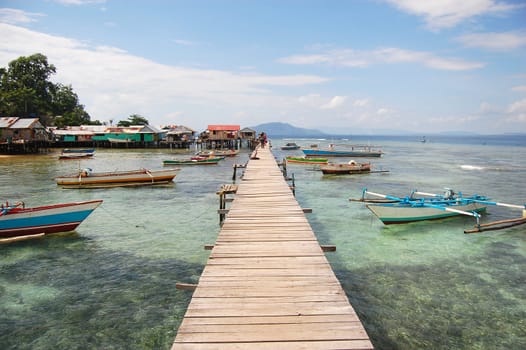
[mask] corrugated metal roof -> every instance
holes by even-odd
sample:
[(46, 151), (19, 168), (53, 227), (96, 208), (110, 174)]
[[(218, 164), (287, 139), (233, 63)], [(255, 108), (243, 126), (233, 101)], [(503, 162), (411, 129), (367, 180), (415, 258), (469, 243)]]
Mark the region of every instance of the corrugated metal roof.
[(208, 130), (213, 131), (239, 131), (240, 129), (240, 125), (208, 125)]
[(58, 135), (94, 135), (96, 134), (92, 131), (88, 130), (80, 130), (58, 129), (54, 129), (56, 130), (52, 130), (53, 134)]
[(38, 118), (19, 118), (15, 123), (10, 126), (10, 128), (17, 129), (27, 129), (32, 127), (35, 128), (45, 128), (40, 123)]
[(241, 132), (254, 132), (255, 134), (256, 130), (246, 127), (242, 129)]
[(0, 128), (7, 128), (19, 119), (20, 118), (14, 117), (3, 117), (1, 118), (0, 119)]

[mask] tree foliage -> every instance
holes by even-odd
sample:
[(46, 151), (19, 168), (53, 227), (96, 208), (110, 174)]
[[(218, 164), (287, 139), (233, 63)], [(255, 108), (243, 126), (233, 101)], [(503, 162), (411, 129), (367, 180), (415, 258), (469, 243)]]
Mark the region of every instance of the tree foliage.
[(27, 57), (22, 56), (10, 62), (7, 68), (0, 68), (0, 116), (35, 117), (39, 117), (43, 125), (55, 125), (61, 127), (67, 125), (78, 125), (91, 123), (89, 114), (84, 110), (84, 106), (79, 103), (78, 97), (70, 85), (56, 84), (50, 81), (50, 77), (57, 72), (54, 65), (48, 63), (46, 56), (38, 53)]
[(128, 117), (128, 120), (122, 120), (118, 122), (117, 126), (122, 127), (128, 127), (131, 125), (149, 125), (149, 121), (144, 117), (137, 114), (133, 114)]

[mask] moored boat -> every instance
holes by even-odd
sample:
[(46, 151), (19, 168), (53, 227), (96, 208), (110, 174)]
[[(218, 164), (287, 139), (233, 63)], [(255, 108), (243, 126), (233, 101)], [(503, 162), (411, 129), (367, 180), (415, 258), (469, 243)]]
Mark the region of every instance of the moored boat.
[(62, 150), (62, 153), (94, 153), (95, 151), (95, 149), (69, 149), (67, 148)]
[(59, 159), (75, 159), (92, 158), (94, 154), (92, 153), (64, 153), (59, 155)]
[(473, 212), (477, 213), (485, 211), (487, 206), (482, 204), (471, 202), (462, 202), (458, 203), (454, 202), (430, 203), (410, 202), (406, 203), (402, 202), (397, 203), (369, 204), (366, 207), (385, 224), (402, 224), (417, 221), (442, 219), (453, 216), (458, 216), (463, 214), (456, 211)]
[(0, 237), (4, 238), (25, 236), (74, 231), (103, 201), (101, 200), (92, 200), (90, 201), (76, 202), (57, 204), (27, 208), (20, 202), (13, 205), (5, 204), (0, 207)]
[(343, 145), (339, 148), (337, 148), (332, 143), (328, 148), (324, 148), (312, 147), (308, 149), (302, 149), (302, 150), (306, 157), (382, 157), (383, 152), (378, 146), (362, 145)]
[(328, 158), (324, 158), (306, 157), (297, 157), (287, 156), (285, 160), (289, 163), (308, 164), (327, 164), (328, 162)]
[(163, 160), (163, 165), (213, 165), (217, 164), (221, 160), (225, 158), (223, 157), (193, 157), (189, 159), (179, 159)]
[(238, 150), (233, 149), (230, 149), (226, 150), (220, 150), (206, 151), (202, 151), (197, 153), (198, 156), (211, 157), (230, 157), (238, 155), (240, 151)]
[(291, 143), (286, 143), (285, 145), (281, 146), (281, 150), (295, 150), (300, 149), (300, 146), (293, 142), (289, 142)]
[(101, 172), (93, 172), (90, 168), (79, 170), (78, 173), (69, 175), (56, 177), (55, 179), (58, 185), (69, 188), (97, 188), (108, 187), (129, 186), (166, 184), (172, 182), (176, 174), (179, 169), (165, 170), (155, 170), (141, 169), (125, 171)]
[[(385, 224), (399, 224), (417, 221), (442, 219), (453, 216), (466, 215), (475, 217), (478, 224), (480, 216), (479, 212), (484, 212), (490, 203), (487, 197), (477, 195), (466, 197), (449, 190), (443, 195), (437, 195), (414, 191), (409, 197), (402, 198), (370, 192), (365, 189), (362, 196), (362, 201), (369, 201), (365, 197), (366, 194), (393, 201), (389, 203), (378, 203), (365, 205), (365, 206)], [(415, 194), (424, 196), (422, 197), (414, 197)], [(433, 197), (425, 197), (430, 194)]]
[(74, 159), (89, 158), (94, 156), (95, 150), (93, 149), (64, 149), (59, 156), (59, 159)]
[(371, 170), (371, 163), (358, 163), (352, 160), (347, 163), (334, 163), (330, 162), (326, 164), (320, 165), (320, 169), (324, 174), (328, 174), (343, 175), (348, 174), (369, 173)]

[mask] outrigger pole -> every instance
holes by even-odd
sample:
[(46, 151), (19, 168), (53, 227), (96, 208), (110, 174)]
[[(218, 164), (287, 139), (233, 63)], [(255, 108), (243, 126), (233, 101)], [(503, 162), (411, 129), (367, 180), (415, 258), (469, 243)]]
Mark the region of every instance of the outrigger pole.
[(394, 201), (399, 201), (401, 202), (405, 200), (403, 199), (398, 197), (386, 195), (381, 194), (368, 191), (367, 188), (364, 188), (362, 192), (362, 201), (365, 201), (365, 195), (368, 194), (382, 198)]

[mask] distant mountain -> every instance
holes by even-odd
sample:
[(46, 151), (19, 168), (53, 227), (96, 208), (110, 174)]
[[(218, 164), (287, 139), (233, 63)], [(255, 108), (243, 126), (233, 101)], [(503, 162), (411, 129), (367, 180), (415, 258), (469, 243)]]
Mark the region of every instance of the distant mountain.
[(267, 123), (252, 127), (250, 128), (257, 130), (257, 133), (264, 132), (270, 137), (314, 137), (327, 136), (327, 134), (319, 130), (302, 128), (295, 127), (287, 123), (274, 122), (272, 123)]

